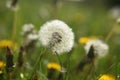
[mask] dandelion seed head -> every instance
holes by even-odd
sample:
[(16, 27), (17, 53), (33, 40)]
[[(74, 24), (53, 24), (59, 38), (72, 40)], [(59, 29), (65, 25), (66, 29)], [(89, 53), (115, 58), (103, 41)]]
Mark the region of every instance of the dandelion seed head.
[(69, 28), (69, 26), (62, 21), (58, 20), (54, 20), (49, 22), (48, 22), (44, 24), (41, 28), (39, 32), (39, 37), (40, 37), (39, 39), (41, 42), (43, 46), (49, 47), (51, 48), (53, 52), (55, 52), (59, 54), (65, 52), (69, 52), (73, 46), (74, 42), (74, 35), (71, 28)]
[(117, 23), (120, 24), (120, 17), (117, 19)]
[(103, 57), (108, 53), (108, 49), (109, 49), (108, 45), (106, 44), (102, 41), (97, 39), (93, 39), (93, 40), (88, 41), (85, 46), (84, 48), (85, 48), (87, 54), (89, 51), (91, 46), (93, 46), (95, 55), (100, 56), (98, 57)]
[(34, 30), (34, 25), (32, 24), (25, 24), (22, 29), (22, 34), (26, 33), (31, 32)]
[(25, 46), (29, 46), (31, 44), (35, 44), (38, 39), (38, 35), (35, 29), (33, 24), (24, 24), (22, 28), (22, 32), (21, 33), (23, 37), (23, 45)]
[(28, 37), (29, 40), (37, 40), (38, 39), (38, 35), (36, 34), (29, 34)]
[[(19, 10), (19, 5), (18, 7), (17, 2), (14, 2), (14, 4), (13, 4), (13, 0), (8, 0), (6, 4), (6, 7), (12, 10), (12, 11), (16, 11), (15, 12)], [(16, 0), (16, 1), (17, 1), (18, 0)]]
[(114, 19), (118, 19), (116, 18), (120, 17), (120, 7), (118, 6), (116, 6), (112, 8), (111, 9), (109, 13), (110, 17)]

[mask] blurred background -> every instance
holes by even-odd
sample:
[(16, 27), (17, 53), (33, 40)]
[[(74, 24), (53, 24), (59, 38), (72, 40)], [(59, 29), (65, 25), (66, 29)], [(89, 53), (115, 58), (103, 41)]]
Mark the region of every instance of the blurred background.
[[(105, 40), (109, 33), (113, 28), (115, 26), (114, 32), (107, 42), (109, 46), (109, 55), (108, 53), (107, 57), (103, 58), (100, 60), (98, 65), (100, 69), (96, 69), (95, 76), (95, 77), (100, 75), (102, 73), (110, 73), (116, 76), (120, 75), (120, 19), (118, 22), (118, 20), (120, 17), (120, 0), (18, 0), (18, 11), (16, 11), (17, 18), (16, 19), (16, 34), (15, 41), (19, 46), (21, 43), (22, 38), (21, 35), (22, 27), (24, 24), (28, 24), (31, 23), (35, 25), (36, 30), (40, 31), (39, 30), (41, 25), (42, 25), (47, 21), (53, 20), (54, 19), (58, 19), (63, 21), (69, 25), (72, 28), (75, 35), (75, 42), (74, 51), (71, 58), (71, 64), (75, 64), (71, 67), (71, 69), (81, 60), (84, 55), (85, 52), (83, 48), (83, 44), (82, 46), (78, 41), (80, 37), (89, 36), (95, 36), (103, 40)], [(13, 32), (13, 26), (15, 17), (14, 16), (14, 11), (6, 7), (7, 3), (8, 0), (0, 0), (0, 40), (2, 40), (6, 39), (11, 40)], [(76, 78), (74, 78), (70, 80), (74, 80)], [(63, 55), (63, 59), (64, 61), (64, 57)], [(112, 65), (112, 67), (108, 67)]]
[[(76, 39), (81, 36), (98, 35), (97, 36), (105, 37), (110, 30), (112, 26), (111, 20), (116, 20), (117, 18), (120, 14), (120, 1), (118, 0), (43, 0), (45, 1), (39, 0), (34, 0), (36, 1), (31, 0), (27, 0), (21, 1), (23, 0), (18, 0), (19, 9), (17, 12), (17, 26), (18, 30), (17, 34), (18, 36), (22, 25), (27, 23), (31, 23), (35, 25), (37, 29), (45, 22), (54, 19), (59, 19), (64, 21), (71, 27), (72, 27), (76, 35)], [(6, 6), (7, 4), (7, 0), (1, 1), (0, 6), (0, 29), (1, 31), (0, 38), (9, 38), (11, 35), (14, 16), (13, 11), (9, 10)], [(10, 34), (7, 34), (8, 33)]]

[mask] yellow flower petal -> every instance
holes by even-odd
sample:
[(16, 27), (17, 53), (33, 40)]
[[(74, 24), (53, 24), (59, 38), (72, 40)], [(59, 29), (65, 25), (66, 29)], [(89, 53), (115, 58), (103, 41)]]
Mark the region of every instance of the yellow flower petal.
[(14, 50), (16, 50), (18, 45), (10, 40), (0, 40), (0, 48), (4, 48), (8, 47)]
[(89, 41), (93, 39), (98, 39), (94, 36), (89, 36), (91, 37), (83, 37), (79, 38), (78, 42), (81, 44), (85, 44)]
[(14, 46), (14, 43), (12, 41), (8, 40), (1, 40), (0, 43), (0, 48), (10, 47), (10, 48)]
[(54, 69), (60, 71), (61, 70), (61, 66), (59, 64), (52, 62), (50, 63), (48, 63), (47, 66), (48, 69)]
[(0, 74), (2, 74), (3, 73), (0, 69)]
[(115, 77), (111, 75), (105, 74), (101, 76), (98, 80), (115, 80)]
[(79, 43), (81, 44), (85, 44), (91, 39), (87, 37), (83, 37), (79, 39)]
[(0, 61), (0, 68), (2, 68), (6, 66), (6, 64), (2, 61)]

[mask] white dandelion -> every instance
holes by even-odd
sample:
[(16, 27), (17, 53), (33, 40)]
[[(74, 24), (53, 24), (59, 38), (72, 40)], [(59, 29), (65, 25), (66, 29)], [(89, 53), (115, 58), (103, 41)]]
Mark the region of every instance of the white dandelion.
[(87, 54), (89, 51), (91, 46), (93, 46), (95, 55), (97, 55), (99, 57), (103, 57), (108, 53), (108, 49), (109, 49), (108, 45), (106, 44), (102, 41), (97, 39), (93, 39), (93, 40), (88, 41), (85, 46), (84, 48), (85, 48)]
[(6, 4), (6, 7), (12, 10), (13, 11), (18, 11), (19, 9), (19, 7), (17, 3), (18, 3), (18, 0), (8, 0)]
[(112, 8), (111, 9), (109, 12), (110, 17), (114, 19), (118, 19), (116, 18), (120, 17), (120, 7), (118, 6), (116, 6)]
[(24, 26), (23, 24), (22, 32), (21, 33), (23, 37), (23, 42), (24, 46), (30, 45), (29, 44), (34, 42), (38, 40), (38, 35), (35, 29), (33, 24), (25, 24)]
[(29, 34), (27, 38), (32, 41), (35, 40), (39, 39), (38, 38), (38, 35), (36, 34)]
[(32, 24), (27, 24), (23, 25), (22, 31), (22, 35), (27, 34), (25, 33), (30, 33), (34, 32), (34, 25)]
[(117, 19), (117, 23), (120, 24), (120, 17)]
[(74, 35), (71, 28), (69, 28), (69, 26), (62, 21), (58, 20), (54, 20), (49, 22), (48, 22), (44, 24), (41, 28), (39, 32), (39, 40), (40, 40), (42, 45), (49, 48), (54, 52), (59, 54), (64, 52), (68, 52), (72, 49), (74, 42)]

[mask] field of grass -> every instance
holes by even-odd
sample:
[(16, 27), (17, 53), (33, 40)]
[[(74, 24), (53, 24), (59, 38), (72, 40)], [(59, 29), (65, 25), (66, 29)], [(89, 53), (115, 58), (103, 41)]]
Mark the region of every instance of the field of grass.
[[(9, 8), (6, 7), (6, 3), (9, 1), (18, 1), (16, 0), (0, 0), (0, 80), (120, 80), (120, 9), (117, 17), (114, 17), (112, 13), (111, 8), (108, 8), (107, 5), (102, 4), (102, 1), (98, 0), (94, 2), (94, 0), (90, 2), (91, 1), (79, 0), (19, 0), (16, 4)], [(56, 19), (60, 20), (66, 23), (72, 30), (74, 34), (74, 44), (72, 50), (68, 52), (63, 52), (63, 53), (59, 55), (56, 53), (52, 52), (51, 48), (50, 48), (43, 46), (39, 38), (40, 37), (38, 37), (31, 41), (26, 36), (30, 33), (24, 34), (23, 31), (23, 26), (26, 24), (30, 24), (34, 25), (34, 30), (36, 30), (31, 33), (37, 35), (40, 30), (42, 25), (46, 23), (48, 21), (54, 20)], [(100, 40), (101, 40), (106, 44), (107, 44), (109, 48), (107, 54), (103, 57), (96, 56), (88, 57), (84, 48), (86, 45), (81, 42), (79, 40), (84, 37), (91, 39), (94, 38)], [(88, 54), (95, 55), (93, 50), (89, 50)], [(99, 79), (107, 74), (107, 78), (101, 79)], [(16, 7), (18, 7), (18, 10), (15, 10)], [(43, 37), (45, 36), (44, 34)], [(49, 66), (47, 65), (50, 64)]]

